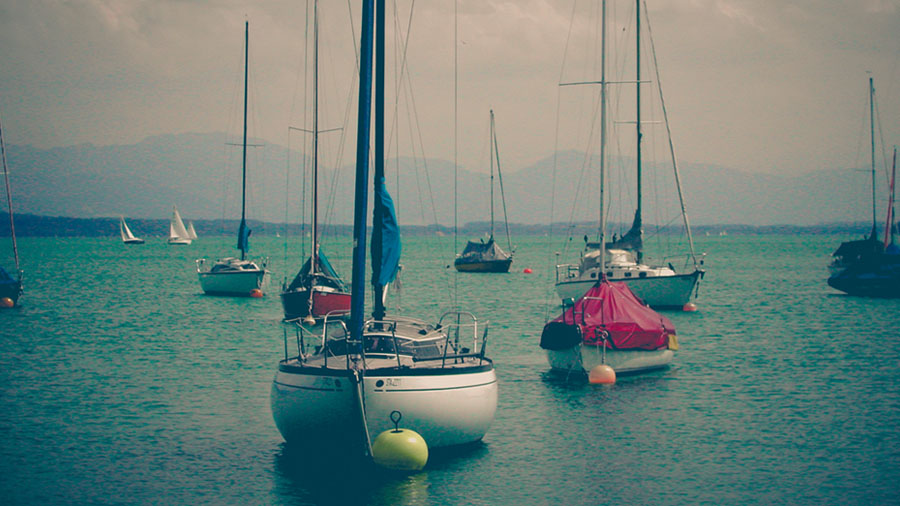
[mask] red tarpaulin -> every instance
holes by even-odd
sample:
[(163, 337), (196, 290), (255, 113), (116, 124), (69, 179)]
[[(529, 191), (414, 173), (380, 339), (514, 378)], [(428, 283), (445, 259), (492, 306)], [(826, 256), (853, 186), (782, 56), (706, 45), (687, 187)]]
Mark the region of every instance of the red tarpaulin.
[(602, 346), (604, 331), (607, 336), (607, 346), (613, 349), (634, 349), (653, 350), (668, 347), (669, 336), (675, 336), (675, 328), (669, 319), (646, 306), (628, 287), (625, 282), (613, 282), (603, 281), (591, 288), (561, 315), (546, 325), (541, 338), (541, 346), (546, 349), (563, 349), (576, 345), (579, 341), (588, 346)]

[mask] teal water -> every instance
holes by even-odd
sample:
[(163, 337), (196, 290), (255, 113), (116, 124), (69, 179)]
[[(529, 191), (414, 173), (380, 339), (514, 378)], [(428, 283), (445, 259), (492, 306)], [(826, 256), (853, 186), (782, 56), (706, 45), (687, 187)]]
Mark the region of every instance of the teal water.
[[(392, 476), (352, 462), (325, 462), (283, 442), (272, 421), (268, 405), (270, 383), (283, 350), (277, 284), (299, 266), (292, 259), (285, 266), (282, 239), (257, 238), (254, 251), (270, 255), (275, 287), (261, 300), (201, 296), (192, 260), (230, 251), (231, 238), (204, 238), (185, 248), (168, 247), (159, 237), (142, 246), (124, 246), (116, 240), (28, 238), (19, 241), (27, 281), (20, 308), (0, 312), (0, 504), (401, 504), (428, 505), (566, 504), (898, 504), (900, 451), (900, 300), (875, 300), (842, 296), (825, 285), (827, 256), (845, 237), (732, 236), (701, 238), (700, 249), (709, 253), (697, 313), (667, 313), (676, 325), (681, 347), (672, 368), (600, 388), (551, 376), (538, 340), (547, 312), (554, 247), (547, 238), (520, 237), (512, 274), (455, 275), (445, 267), (453, 258), (453, 238), (410, 238), (405, 241), (401, 293), (391, 299), (407, 314), (434, 319), (457, 298), (461, 306), (490, 321), (489, 353), (494, 359), (500, 383), (499, 414), (481, 446), (433, 457), (424, 471), (410, 476)], [(329, 246), (329, 253), (341, 271), (348, 273), (344, 243)]]

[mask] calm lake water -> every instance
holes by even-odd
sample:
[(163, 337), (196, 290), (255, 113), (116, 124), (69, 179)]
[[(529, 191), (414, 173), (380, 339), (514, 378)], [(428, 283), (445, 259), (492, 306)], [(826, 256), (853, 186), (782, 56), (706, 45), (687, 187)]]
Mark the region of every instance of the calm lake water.
[[(433, 457), (423, 472), (407, 476), (390, 475), (354, 461), (327, 462), (283, 443), (269, 412), (269, 388), (283, 350), (278, 285), (299, 267), (299, 253), (285, 262), (283, 239), (257, 238), (254, 253), (271, 256), (272, 288), (262, 300), (202, 296), (194, 269), (194, 258), (233, 255), (232, 238), (203, 238), (188, 247), (169, 247), (158, 237), (141, 246), (125, 246), (115, 239), (24, 238), (20, 243), (27, 287), (19, 308), (0, 312), (0, 504), (172, 504), (537, 505), (662, 504), (898, 504), (900, 492), (900, 300), (876, 300), (843, 296), (826, 285), (828, 255), (846, 236), (769, 236), (702, 237), (698, 248), (709, 253), (696, 313), (667, 313), (677, 327), (681, 347), (670, 370), (622, 379), (611, 387), (568, 382), (549, 374), (546, 359), (538, 343), (552, 291), (553, 246), (547, 238), (520, 237), (512, 274), (455, 275), (447, 267), (454, 255), (453, 238), (405, 238), (401, 292), (391, 297), (403, 314), (434, 320), (458, 298), (459, 305), (490, 321), (489, 354), (495, 362), (500, 384), (499, 414), (481, 446)], [(349, 277), (345, 240), (328, 248), (338, 268)]]

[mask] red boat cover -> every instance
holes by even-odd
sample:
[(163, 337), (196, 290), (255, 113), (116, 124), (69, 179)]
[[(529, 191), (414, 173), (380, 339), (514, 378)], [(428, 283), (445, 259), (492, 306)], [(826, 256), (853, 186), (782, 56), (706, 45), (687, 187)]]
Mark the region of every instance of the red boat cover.
[(604, 331), (608, 334), (608, 346), (614, 349), (634, 349), (653, 350), (668, 347), (669, 335), (675, 336), (675, 329), (670, 320), (644, 304), (628, 287), (626, 283), (602, 281), (591, 288), (559, 317), (547, 324), (548, 327), (575, 326), (579, 328), (583, 344), (589, 346), (602, 346)]

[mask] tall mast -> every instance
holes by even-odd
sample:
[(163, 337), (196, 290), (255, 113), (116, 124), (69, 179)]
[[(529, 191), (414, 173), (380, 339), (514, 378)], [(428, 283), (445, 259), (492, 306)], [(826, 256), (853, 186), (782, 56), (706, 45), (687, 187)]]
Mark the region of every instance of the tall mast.
[(17, 247), (12, 205), (9, 178), (9, 173), (5, 153), (5, 146), (2, 133), (2, 126), (0, 126), (0, 158), (2, 158), (2, 166), (5, 182), (7, 196), (8, 212), (13, 249), (16, 269), (21, 279), (21, 272)]
[(494, 144), (495, 140), (494, 133), (494, 114), (492, 108), (490, 111), (490, 144), (489, 148), (490, 154), (490, 212), (491, 218), (490, 237), (493, 238), (494, 234), (494, 194), (493, 190), (494, 176)]
[(242, 212), (240, 230), (241, 237), (239, 241), (241, 252), (241, 260), (245, 260), (245, 254), (247, 247), (245, 234), (246, 228), (245, 214), (246, 204), (246, 172), (247, 150), (247, 119), (248, 97), (248, 70), (249, 38), (249, 22), (245, 20), (245, 65), (244, 86), (245, 84), (243, 109), (244, 115), (243, 129), (242, 178)]
[(876, 214), (875, 172), (875, 149), (874, 126), (874, 95), (875, 91), (872, 77), (869, 77), (870, 126), (871, 164), (872, 196), (872, 208), (873, 224), (871, 239), (877, 239), (876, 226), (877, 217)]
[(606, 70), (607, 17), (607, 7), (606, 0), (602, 0), (601, 7), (601, 117), (600, 134), (601, 138), (600, 145), (600, 241), (601, 271), (605, 272), (606, 266), (605, 262), (606, 256), (605, 238), (606, 234), (605, 209), (605, 170), (607, 134), (607, 121), (606, 117), (607, 113), (607, 93)]
[(313, 29), (314, 45), (313, 64), (314, 62), (313, 109), (313, 156), (312, 179), (312, 201), (311, 232), (310, 277), (311, 283), (309, 297), (309, 303), (311, 306), (313, 300), (312, 293), (312, 284), (314, 284), (315, 276), (317, 268), (318, 234), (317, 220), (318, 204), (318, 91), (318, 17), (317, 12), (318, 4), (318, 0), (314, 0), (314, 25)]
[[(637, 177), (636, 181), (637, 193), (636, 222), (642, 219), (642, 151), (641, 147), (642, 135), (641, 112), (641, 84), (640, 33), (640, 0), (635, 0), (636, 10), (635, 19), (636, 17), (636, 159)], [(642, 256), (642, 251), (638, 250), (637, 254), (639, 263)]]
[(361, 345), (365, 300), (366, 222), (367, 201), (368, 203), (369, 147), (372, 93), (372, 60), (374, 0), (363, 0), (361, 29), (359, 97), (358, 107), (356, 172), (355, 191), (353, 256), (351, 286), (351, 337)]
[[(374, 139), (374, 182), (376, 186), (384, 184), (385, 176), (384, 130), (385, 62), (385, 0), (376, 0), (375, 29), (375, 61), (374, 76), (375, 98)], [(385, 315), (384, 298), (384, 286), (379, 282), (382, 258), (382, 252), (378, 251), (377, 258), (373, 253), (373, 317), (377, 320), (383, 319)], [(373, 209), (373, 232), (372, 243), (373, 247), (381, 248), (383, 243), (382, 219), (385, 211), (382, 199), (376, 194)]]

